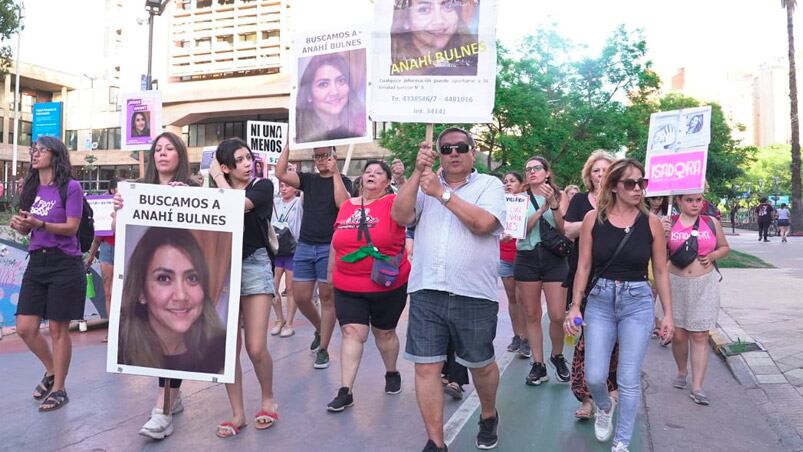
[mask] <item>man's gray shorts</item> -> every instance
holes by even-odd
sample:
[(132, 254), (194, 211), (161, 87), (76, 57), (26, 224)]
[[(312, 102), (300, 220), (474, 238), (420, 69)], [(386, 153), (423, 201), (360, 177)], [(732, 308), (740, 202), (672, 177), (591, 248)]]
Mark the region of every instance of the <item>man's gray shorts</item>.
[(421, 290), (410, 294), (409, 319), (404, 358), (415, 363), (436, 363), (445, 361), (450, 341), (455, 353), (456, 362), (468, 368), (482, 368), (495, 361), (493, 341), (495, 337), (497, 324), (498, 303), (493, 301), (456, 295), (446, 292), (430, 290)]

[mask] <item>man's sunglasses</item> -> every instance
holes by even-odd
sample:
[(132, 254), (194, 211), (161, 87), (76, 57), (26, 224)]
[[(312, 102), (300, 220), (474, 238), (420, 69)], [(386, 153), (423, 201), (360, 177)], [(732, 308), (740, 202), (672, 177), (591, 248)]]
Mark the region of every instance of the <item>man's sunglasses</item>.
[(444, 144), (440, 146), (440, 153), (443, 155), (447, 155), (451, 154), (455, 149), (458, 154), (464, 154), (468, 153), (471, 148), (468, 143), (458, 143), (456, 144)]
[(648, 185), (648, 179), (644, 178), (637, 179), (623, 179), (619, 181), (625, 189), (630, 191), (634, 189), (638, 185), (641, 190), (646, 190)]

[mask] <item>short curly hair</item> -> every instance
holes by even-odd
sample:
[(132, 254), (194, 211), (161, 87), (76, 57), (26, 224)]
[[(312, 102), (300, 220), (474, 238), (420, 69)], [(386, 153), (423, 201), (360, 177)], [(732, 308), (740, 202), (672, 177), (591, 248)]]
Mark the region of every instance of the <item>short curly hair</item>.
[(606, 160), (610, 163), (613, 163), (616, 159), (611, 153), (603, 149), (597, 149), (592, 152), (586, 161), (581, 172), (581, 176), (584, 184), (588, 192), (594, 191), (595, 189), (591, 176), (592, 167), (598, 160)]

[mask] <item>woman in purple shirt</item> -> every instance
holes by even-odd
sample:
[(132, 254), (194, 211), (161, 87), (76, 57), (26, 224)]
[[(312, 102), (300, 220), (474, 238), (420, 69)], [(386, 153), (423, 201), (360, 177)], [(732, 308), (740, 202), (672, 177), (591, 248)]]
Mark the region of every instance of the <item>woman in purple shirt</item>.
[[(81, 250), (76, 235), (81, 219), (83, 206), (82, 191), (79, 183), (71, 178), (71, 166), (65, 145), (57, 138), (45, 136), (39, 138), (31, 148), (31, 166), (22, 187), (18, 214), (12, 217), (10, 227), (24, 235), (31, 234), (29, 246), (29, 262), (23, 277), (17, 308), (17, 333), (45, 367), (44, 377), (34, 390), (33, 397), (38, 400), (44, 400), (39, 407), (39, 411), (51, 411), (59, 408), (70, 401), (64, 388), (71, 357), (71, 342), (68, 329), (71, 320), (83, 318), (86, 284)], [(42, 319), (48, 319), (52, 348), (38, 331)]]

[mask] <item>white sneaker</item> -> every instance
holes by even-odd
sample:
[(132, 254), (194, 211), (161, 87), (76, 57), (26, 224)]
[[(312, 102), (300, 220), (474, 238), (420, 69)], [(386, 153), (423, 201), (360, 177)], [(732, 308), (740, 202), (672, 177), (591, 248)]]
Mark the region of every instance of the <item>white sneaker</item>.
[(601, 442), (605, 442), (609, 440), (613, 432), (613, 418), (616, 406), (616, 399), (610, 397), (611, 407), (607, 413), (597, 406), (596, 409), (594, 429), (597, 440)]
[(149, 419), (140, 430), (139, 434), (155, 440), (161, 440), (173, 433), (172, 415), (164, 415), (162, 409), (154, 408)]
[(181, 396), (179, 395), (174, 402), (172, 407), (172, 411), (171, 414), (173, 415), (181, 413), (184, 409)]
[(612, 447), (611, 452), (629, 452), (629, 450), (628, 446), (621, 442), (619, 442), (614, 446)]

